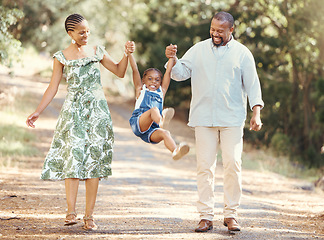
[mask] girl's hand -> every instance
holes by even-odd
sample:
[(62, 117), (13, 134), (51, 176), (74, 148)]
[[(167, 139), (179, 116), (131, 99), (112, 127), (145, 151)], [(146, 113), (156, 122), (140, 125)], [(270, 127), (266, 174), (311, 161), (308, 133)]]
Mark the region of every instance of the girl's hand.
[(35, 128), (34, 122), (39, 118), (39, 113), (35, 112), (29, 116), (26, 121), (27, 126), (30, 127)]
[(127, 41), (125, 45), (125, 53), (128, 55), (134, 53), (135, 49), (135, 45), (134, 41)]

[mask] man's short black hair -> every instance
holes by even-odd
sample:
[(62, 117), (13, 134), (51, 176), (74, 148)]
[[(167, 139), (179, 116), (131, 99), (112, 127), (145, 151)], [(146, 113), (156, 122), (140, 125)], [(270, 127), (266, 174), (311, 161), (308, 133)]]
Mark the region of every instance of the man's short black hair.
[(234, 19), (233, 17), (230, 13), (222, 11), (217, 13), (213, 16), (213, 19), (216, 19), (220, 21), (225, 21), (229, 23), (229, 28), (232, 28), (234, 25)]

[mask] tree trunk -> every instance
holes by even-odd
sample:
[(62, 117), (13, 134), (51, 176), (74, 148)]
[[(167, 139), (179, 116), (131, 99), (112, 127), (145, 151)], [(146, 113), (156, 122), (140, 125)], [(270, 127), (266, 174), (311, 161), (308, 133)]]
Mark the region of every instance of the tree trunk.
[(313, 74), (305, 74), (305, 80), (303, 86), (303, 109), (304, 117), (303, 136), (303, 146), (305, 151), (311, 144), (312, 146), (312, 142), (310, 134), (311, 116), (312, 115), (311, 108), (310, 97), (309, 99), (310, 93), (310, 85), (313, 78)]
[(292, 85), (291, 104), (290, 108), (289, 125), (289, 135), (294, 142), (293, 143), (294, 146), (292, 146), (294, 152), (299, 152), (300, 147), (299, 144), (300, 132), (299, 125), (300, 127), (299, 106), (299, 100), (298, 102), (299, 94), (299, 81), (298, 70), (293, 56), (291, 56), (292, 62)]

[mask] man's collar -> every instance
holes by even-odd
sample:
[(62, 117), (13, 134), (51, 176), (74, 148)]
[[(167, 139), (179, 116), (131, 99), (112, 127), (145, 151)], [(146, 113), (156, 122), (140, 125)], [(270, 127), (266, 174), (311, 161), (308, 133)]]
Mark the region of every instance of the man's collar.
[(226, 46), (231, 47), (232, 43), (233, 45), (234, 39), (233, 35), (232, 34), (230, 39), (226, 45)]

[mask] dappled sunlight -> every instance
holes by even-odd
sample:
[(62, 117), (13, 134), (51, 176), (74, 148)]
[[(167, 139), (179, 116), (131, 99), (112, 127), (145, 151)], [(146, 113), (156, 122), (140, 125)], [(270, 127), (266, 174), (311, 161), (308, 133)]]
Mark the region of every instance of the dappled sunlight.
[(124, 133), (132, 131), (128, 128), (125, 128), (114, 126), (114, 132), (117, 133)]
[[(34, 94), (34, 97), (41, 98), (49, 84), (50, 80), (49, 78), (45, 83), (43, 78), (35, 77), (30, 77), (26, 79), (26, 76), (22, 75), (23, 76), (15, 76), (11, 77), (1, 72), (1, 70), (0, 69), (1, 84), (5, 84), (9, 87), (19, 87), (19, 91), (24, 93), (27, 89), (29, 94)], [(57, 94), (55, 98), (61, 98), (65, 96), (66, 92), (66, 86), (64, 85), (60, 85)]]
[[(64, 218), (65, 214), (48, 214), (30, 213), (28, 214), (20, 213), (18, 214), (19, 218), (23, 218), (28, 219), (28, 218), (41, 219), (39, 220), (46, 219), (60, 219)], [(13, 214), (10, 212), (1, 211), (0, 214), (0, 218), (5, 217), (17, 217), (17, 214)]]
[(136, 144), (138, 141), (139, 140), (132, 140), (124, 141), (126, 140), (121, 141), (115, 140), (114, 143), (116, 147), (116, 145), (120, 146), (123, 146), (124, 148), (124, 146)]
[(297, 233), (299, 239), (308, 239), (313, 238), (313, 234), (315, 233), (306, 233), (302, 231), (294, 230), (287, 228), (288, 229), (281, 228), (283, 229), (276, 229), (262, 228), (256, 227), (250, 228), (251, 227), (244, 229), (246, 230), (253, 234), (259, 234), (265, 236), (271, 233), (271, 232), (275, 234), (279, 239), (285, 238), (289, 238), (294, 239)]
[[(50, 133), (53, 133), (57, 122), (58, 121), (52, 118), (40, 118), (35, 124), (35, 129), (41, 131), (48, 130), (52, 132)], [(53, 138), (50, 136), (49, 136), (49, 137)]]
[[(36, 73), (38, 73), (46, 69), (51, 69), (53, 64), (53, 62), (52, 58), (48, 55), (44, 56), (44, 54), (38, 54), (34, 48), (30, 47), (25, 49), (24, 53), (19, 57), (21, 57), (20, 61), (14, 62), (12, 68), (14, 68), (15, 69), (14, 74), (20, 76), (32, 76)], [(11, 72), (13, 70), (1, 65), (0, 66), (0, 72), (2, 72), (7, 74)]]

